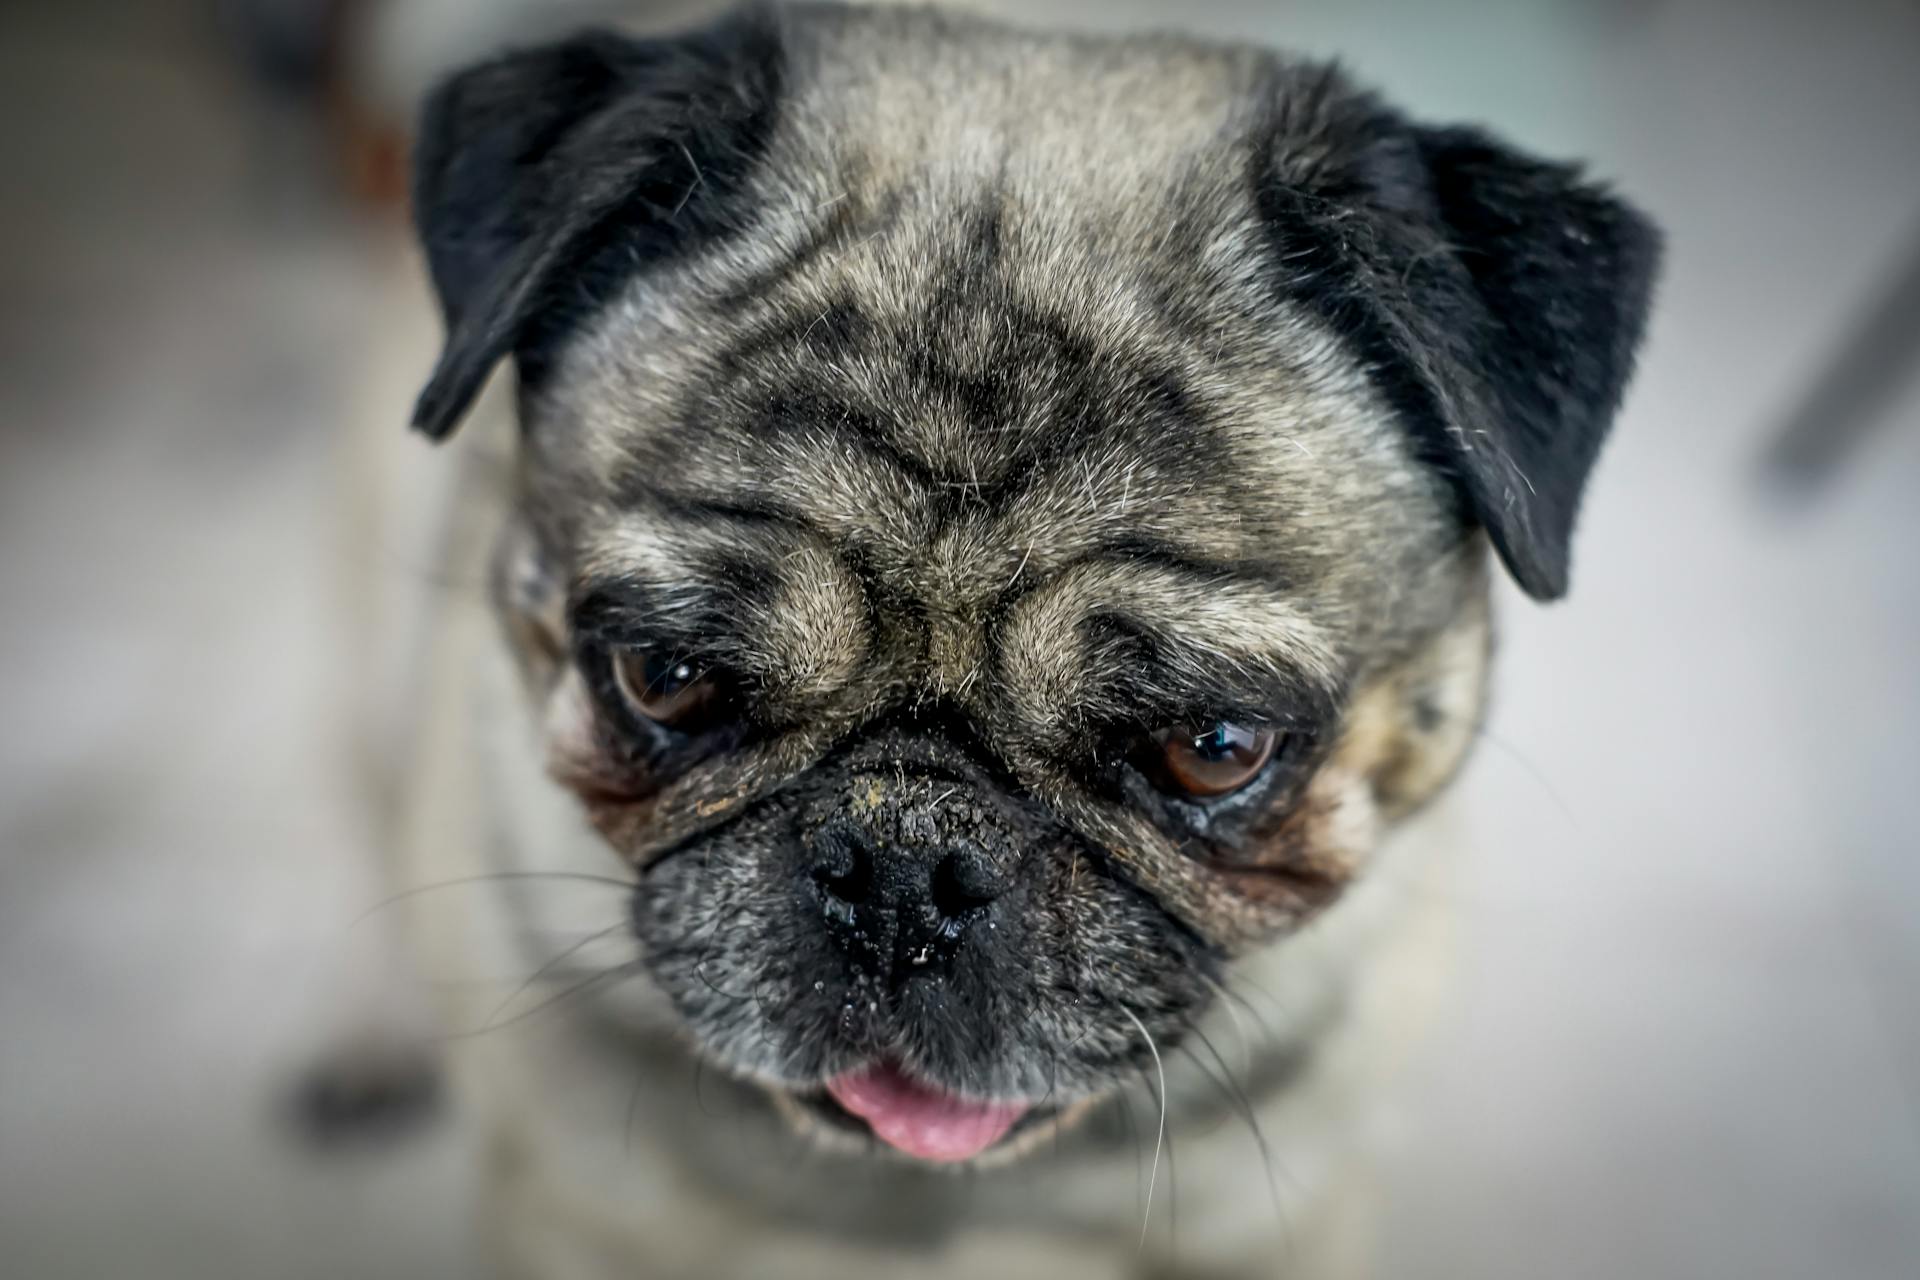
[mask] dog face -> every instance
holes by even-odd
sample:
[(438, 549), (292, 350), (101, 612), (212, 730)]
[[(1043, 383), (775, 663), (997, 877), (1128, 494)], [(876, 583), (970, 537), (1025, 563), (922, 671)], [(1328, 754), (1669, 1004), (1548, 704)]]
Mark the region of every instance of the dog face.
[(504, 58), (453, 78), (428, 105), (415, 205), (450, 337), (415, 422), (444, 436), (501, 358), (517, 363), (524, 430), (517, 513), (503, 542), (497, 595), (548, 736), (551, 768), (637, 875), (632, 915), (643, 959), (707, 1057), (811, 1114), (931, 1160), (973, 1159), (1116, 1087), (1199, 1016), (1233, 956), (1280, 941), (1361, 875), (1380, 833), (1443, 786), (1469, 747), (1484, 695), (1488, 544), (1531, 594), (1559, 595), (1578, 495), (1625, 381), (1647, 301), (1656, 240), (1641, 217), (1566, 169), (1522, 157), (1476, 132), (1415, 127), (1329, 70), (1238, 47), (1038, 36), (931, 13), (802, 8), (748, 13), (696, 35), (644, 42), (604, 33)]

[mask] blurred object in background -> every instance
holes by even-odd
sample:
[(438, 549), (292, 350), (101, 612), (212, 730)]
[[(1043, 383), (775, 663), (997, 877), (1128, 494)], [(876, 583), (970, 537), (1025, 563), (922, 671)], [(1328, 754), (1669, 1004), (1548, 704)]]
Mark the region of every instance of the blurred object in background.
[(388, 209), (404, 204), (407, 188), (408, 135), (416, 105), (432, 83), (449, 71), (509, 46), (553, 38), (588, 25), (618, 22), (626, 27), (673, 26), (720, 6), (707, 0), (416, 0), (219, 0), (218, 12), (246, 67), (267, 92), (303, 104), (323, 120), (340, 178), (355, 199)]
[(326, 84), (335, 64), (342, 24), (349, 9), (362, 7), (351, 0), (219, 0), (217, 12), (258, 81), (268, 89), (296, 96), (317, 95)]
[(1883, 289), (1867, 306), (1826, 368), (1785, 419), (1765, 459), (1772, 479), (1791, 493), (1808, 496), (1821, 489), (1874, 432), (1893, 427), (1902, 393), (1910, 389), (1920, 362), (1920, 225), (1918, 221), (1905, 249), (1891, 262)]
[(241, 62), (267, 100), (300, 110), (322, 135), (335, 177), (352, 197), (371, 205), (395, 209), (404, 203), (407, 189), (406, 114), (366, 90), (360, 63), (368, 41), (366, 29), (379, 12), (395, 6), (382, 0), (218, 0), (217, 14)]

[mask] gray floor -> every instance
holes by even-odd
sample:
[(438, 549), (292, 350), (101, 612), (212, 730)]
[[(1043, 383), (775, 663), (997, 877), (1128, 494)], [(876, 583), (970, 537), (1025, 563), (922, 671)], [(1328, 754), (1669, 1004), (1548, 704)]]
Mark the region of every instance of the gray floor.
[[(1912, 792), (1920, 748), (1920, 388), (1810, 506), (1770, 501), (1753, 472), (1766, 432), (1829, 356), (1920, 221), (1920, 11), (1909, 4), (1146, 5), (1006, 4), (1111, 25), (1174, 23), (1331, 51), (1428, 113), (1488, 119), (1541, 149), (1595, 157), (1671, 229), (1671, 266), (1641, 376), (1589, 501), (1571, 602), (1543, 611), (1508, 597), (1498, 715), (1467, 779), (1484, 836), (1458, 892), (1472, 923), (1460, 997), (1423, 1062), (1396, 1139), (1384, 1274), (1429, 1277), (1902, 1277), (1920, 1274), (1920, 855)], [(351, 688), (340, 583), (368, 566), (345, 552), (341, 425), (387, 398), (396, 433), (426, 313), (402, 245), (318, 196), (295, 123), (247, 108), (181, 19), (91, 0), (0, 13), (0, 678), (0, 1274), (25, 1278), (456, 1274), (462, 1208), (459, 1137), (320, 1161), (295, 1155), (270, 1123), (276, 1094), (329, 1019), (324, 955), (372, 892), (364, 831), (337, 770)], [(424, 564), (374, 557), (392, 591), (442, 590)]]

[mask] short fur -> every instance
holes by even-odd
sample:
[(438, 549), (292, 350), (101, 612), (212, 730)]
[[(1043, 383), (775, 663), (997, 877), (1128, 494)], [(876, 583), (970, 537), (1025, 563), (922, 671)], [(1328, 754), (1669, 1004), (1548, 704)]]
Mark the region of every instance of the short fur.
[[(1222, 990), (1256, 965), (1300, 994), (1247, 1078), (1251, 1105), (1288, 1107), (1368, 966), (1366, 886), (1383, 836), (1436, 795), (1467, 753), (1485, 696), (1488, 540), (1523, 588), (1544, 599), (1564, 592), (1577, 499), (1625, 384), (1647, 304), (1657, 239), (1643, 217), (1569, 168), (1525, 158), (1477, 131), (1418, 127), (1322, 64), (1166, 36), (1103, 38), (1034, 34), (939, 12), (800, 7), (747, 11), (692, 36), (642, 40), (597, 32), (457, 75), (426, 108), (416, 210), (449, 335), (415, 423), (444, 438), (506, 356), (519, 372), (520, 455), (494, 581), (551, 774), (633, 872), (632, 957), (650, 992), (630, 1059), (697, 1062), (750, 1085), (737, 1105), (786, 1114), (828, 1146), (860, 1150), (819, 1101), (824, 1079), (881, 1054), (953, 1092), (1042, 1103), (990, 1163), (1042, 1148), (1097, 1186), (1123, 1090), (1223, 1015)], [(1289, 746), (1245, 789), (1211, 802), (1171, 795), (1142, 763), (1155, 731), (1223, 720), (1272, 727)], [(624, 708), (608, 654), (626, 647), (684, 658), (725, 678), (729, 711), (712, 732), (665, 734)], [(855, 1251), (900, 1231), (945, 1236), (967, 1217), (952, 1192), (911, 1172), (885, 1193), (849, 1190), (824, 1229)], [(572, 865), (567, 819), (510, 749), (495, 797), (517, 867)], [(719, 1171), (695, 1127), (661, 1121), (664, 1166), (704, 1169), (747, 1222), (798, 1201), (759, 1161)], [(883, 897), (959, 874), (962, 932), (927, 933), (908, 911), (854, 915), (832, 887), (862, 858)], [(1001, 1218), (1005, 1230), (1123, 1243), (1065, 1180), (1056, 1199)], [(1266, 1218), (1225, 1231), (1220, 1256), (1266, 1275), (1276, 1229)], [(1176, 1125), (1217, 1106), (1177, 1088)], [(733, 1268), (685, 1246), (689, 1275)]]

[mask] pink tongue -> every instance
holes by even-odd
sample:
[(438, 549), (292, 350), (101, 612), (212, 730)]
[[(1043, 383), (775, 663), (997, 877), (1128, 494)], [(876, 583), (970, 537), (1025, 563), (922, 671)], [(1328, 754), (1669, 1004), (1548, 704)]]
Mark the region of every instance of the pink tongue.
[(930, 1161), (951, 1162), (973, 1158), (1000, 1139), (1028, 1109), (1028, 1104), (972, 1101), (937, 1092), (910, 1079), (890, 1064), (877, 1064), (828, 1080), (826, 1090), (844, 1109), (864, 1120), (878, 1137), (902, 1152)]

